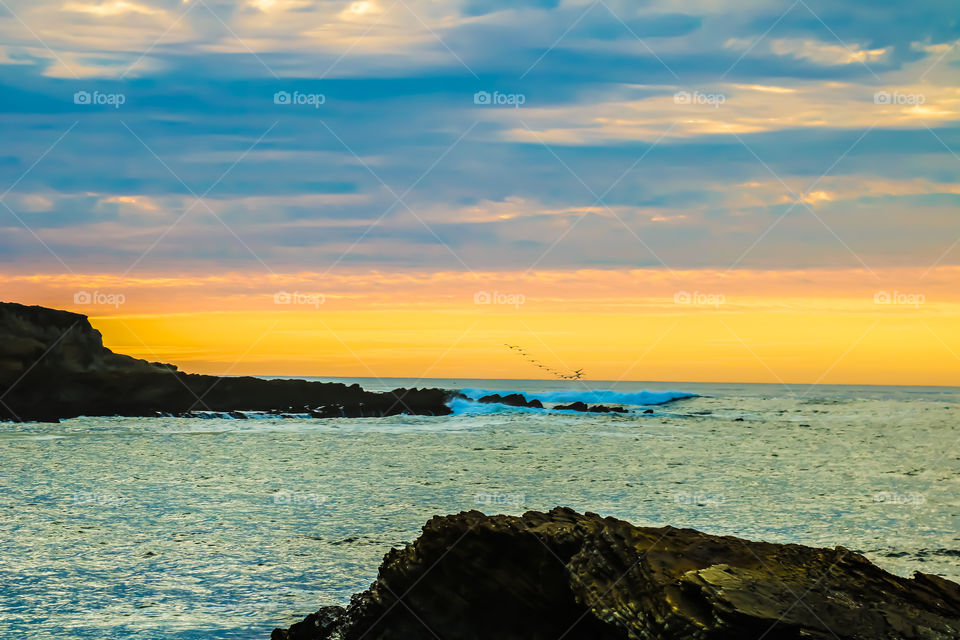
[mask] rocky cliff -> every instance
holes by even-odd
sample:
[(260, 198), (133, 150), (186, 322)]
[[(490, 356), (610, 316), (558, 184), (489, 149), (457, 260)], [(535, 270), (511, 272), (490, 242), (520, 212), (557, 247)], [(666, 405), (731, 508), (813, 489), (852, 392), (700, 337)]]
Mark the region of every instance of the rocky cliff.
[(714, 536), (687, 529), (637, 527), (620, 520), (558, 508), (547, 513), (529, 512), (521, 517), (485, 515), (474, 511), (429, 520), (416, 543), (388, 552), (370, 589), (354, 596), (347, 608), (327, 606), (289, 629), (275, 629), (272, 640), (424, 640), (440, 638), (462, 640), (725, 640), (792, 639), (852, 640), (907, 639), (943, 640), (960, 638), (960, 586), (933, 575), (917, 573), (911, 580), (892, 575), (845, 548), (823, 549)]
[(187, 413), (193, 411), (249, 411), (306, 412), (317, 417), (339, 417), (374, 416), (404, 413), (439, 415), (449, 414), (449, 392), (436, 389), (399, 389), (384, 393), (371, 393), (355, 385), (287, 380), (265, 380), (249, 377), (223, 377), (182, 373), (173, 365), (150, 362), (115, 353), (103, 346), (102, 337), (83, 315), (41, 307), (30, 307), (13, 303), (0, 303), (0, 419), (49, 421), (82, 415), (97, 416), (113, 415), (144, 416)]

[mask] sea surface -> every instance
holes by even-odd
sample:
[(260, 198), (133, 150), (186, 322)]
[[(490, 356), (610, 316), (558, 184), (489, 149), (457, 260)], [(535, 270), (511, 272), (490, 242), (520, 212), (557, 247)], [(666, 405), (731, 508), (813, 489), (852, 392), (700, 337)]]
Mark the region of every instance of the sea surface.
[(341, 603), (369, 585), (386, 550), (411, 542), (429, 517), (471, 509), (514, 514), (562, 505), (622, 518), (639, 525), (693, 527), (711, 533), (820, 546), (845, 545), (901, 576), (918, 570), (960, 580), (960, 388), (801, 386), (722, 384), (349, 379), (373, 391), (412, 385), (467, 389), (472, 398), (486, 391), (516, 391), (551, 402), (583, 401), (633, 405), (627, 415), (542, 412), (460, 401), (453, 416), (368, 419), (77, 418), (58, 424), (0, 424), (0, 638), (267, 639), (272, 627), (289, 625), (324, 604)]

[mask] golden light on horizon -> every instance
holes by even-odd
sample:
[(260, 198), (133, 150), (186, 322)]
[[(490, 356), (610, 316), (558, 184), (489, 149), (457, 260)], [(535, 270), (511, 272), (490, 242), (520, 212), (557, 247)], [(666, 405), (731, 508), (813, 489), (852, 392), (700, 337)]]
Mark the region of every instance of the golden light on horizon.
[(550, 378), (503, 347), (505, 343), (519, 344), (560, 372), (584, 367), (591, 380), (649, 380), (653, 381), (953, 385), (960, 384), (960, 306), (934, 311), (921, 317), (902, 310), (878, 310), (864, 301), (857, 310), (837, 312), (765, 311), (703, 309), (675, 310), (645, 314), (508, 312), (497, 310), (478, 311), (465, 305), (422, 311), (274, 311), (99, 317), (91, 319), (113, 350), (143, 358), (177, 363), (183, 370), (199, 373), (335, 377)]
[[(694, 270), (671, 273), (654, 269), (483, 273), (433, 272), (415, 273), (359, 272), (338, 275), (234, 273), (205, 276), (160, 275), (126, 279), (112, 274), (7, 276), (0, 283), (13, 300), (87, 313), (113, 350), (147, 359), (171, 362), (193, 372), (299, 376), (533, 378), (543, 373), (505, 350), (503, 343), (522, 344), (557, 370), (585, 368), (590, 379), (618, 379), (793, 383), (960, 384), (960, 296), (955, 287), (960, 267), (945, 266), (926, 270), (917, 268), (889, 270), (873, 275), (863, 270), (738, 271)], [(76, 304), (77, 293), (122, 295), (118, 304)]]

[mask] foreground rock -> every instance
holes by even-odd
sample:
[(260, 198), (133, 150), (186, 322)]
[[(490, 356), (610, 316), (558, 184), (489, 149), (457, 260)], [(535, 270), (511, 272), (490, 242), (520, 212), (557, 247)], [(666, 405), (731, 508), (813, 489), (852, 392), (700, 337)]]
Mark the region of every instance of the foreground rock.
[(101, 334), (91, 326), (86, 316), (58, 310), (0, 302), (0, 420), (52, 421), (82, 415), (94, 416), (117, 415), (134, 416), (179, 415), (197, 411), (235, 412), (266, 411), (309, 414), (318, 417), (382, 416), (401, 413), (445, 415), (452, 411), (446, 406), (451, 394), (440, 389), (399, 389), (384, 393), (367, 392), (357, 385), (286, 380), (265, 380), (249, 377), (224, 377), (181, 373), (174, 365), (149, 362), (114, 353), (103, 346)]
[(859, 555), (842, 548), (825, 549), (747, 541), (738, 538), (713, 536), (687, 529), (636, 527), (624, 521), (558, 508), (547, 513), (529, 512), (522, 517), (484, 515), (475, 511), (429, 520), (419, 540), (402, 550), (391, 549), (370, 589), (353, 597), (348, 608), (326, 607), (287, 630), (275, 629), (272, 640), (402, 640), (442, 638), (446, 640), (642, 640), (872, 639), (910, 639), (941, 640), (960, 638), (960, 585), (919, 572), (910, 580), (887, 573)]

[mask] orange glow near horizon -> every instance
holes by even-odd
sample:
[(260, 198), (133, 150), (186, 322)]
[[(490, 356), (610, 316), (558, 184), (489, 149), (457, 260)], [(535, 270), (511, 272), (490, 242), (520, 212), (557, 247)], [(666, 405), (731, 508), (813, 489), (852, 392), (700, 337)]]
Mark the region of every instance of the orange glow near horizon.
[[(943, 267), (930, 271), (898, 269), (866, 277), (861, 271), (692, 271), (667, 273), (657, 270), (465, 274), (357, 274), (335, 277), (309, 274), (269, 277), (240, 274), (201, 277), (165, 277), (120, 280), (111, 276), (0, 276), (7, 300), (67, 309), (88, 315), (110, 349), (145, 359), (175, 363), (184, 371), (199, 373), (329, 377), (476, 378), (536, 379), (543, 373), (503, 345), (518, 344), (554, 370), (584, 369), (590, 380), (932, 385), (960, 386), (960, 294), (955, 291), (958, 267)], [(74, 300), (82, 292), (101, 294), (91, 305)], [(103, 296), (122, 294), (122, 304), (111, 305)]]
[(434, 312), (362, 312), (318, 314), (306, 312), (203, 313), (165, 316), (95, 318), (94, 323), (114, 350), (149, 359), (176, 362), (186, 371), (203, 373), (335, 377), (466, 378), (542, 378), (541, 372), (504, 347), (504, 343), (520, 344), (542, 362), (562, 372), (584, 367), (589, 379), (710, 382), (958, 385), (960, 330), (956, 311), (918, 318), (902, 313), (883, 314), (866, 308), (860, 313), (827, 313), (726, 311), (697, 311), (643, 315), (536, 313), (472, 313), (468, 310), (438, 310)]

